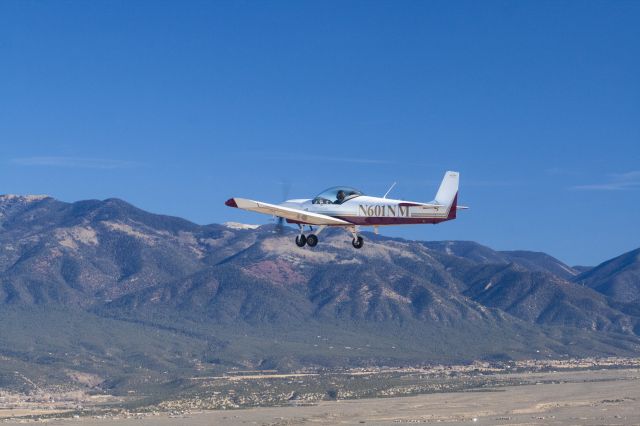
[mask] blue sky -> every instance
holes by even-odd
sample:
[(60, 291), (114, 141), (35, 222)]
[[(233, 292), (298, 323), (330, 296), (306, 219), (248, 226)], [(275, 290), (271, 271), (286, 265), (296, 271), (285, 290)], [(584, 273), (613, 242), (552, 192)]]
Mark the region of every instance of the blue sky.
[(640, 1), (425, 2), (369, 1), (278, 2), (0, 1), (0, 193), (45, 193), (65, 201), (119, 197), (150, 211), (181, 216), (199, 223), (234, 221), (265, 224), (269, 218), (224, 207), (223, 202), (232, 195), (279, 202), (286, 181), (290, 197), (307, 197), (336, 184), (352, 185), (370, 194), (383, 194), (395, 180), (394, 196), (420, 200), (431, 200), (445, 169), (461, 171), (461, 203), (472, 206), (455, 221), (439, 225), (386, 228), (384, 234), (419, 239), (471, 239), (498, 249), (527, 249), (547, 252), (571, 264), (595, 264), (640, 245)]

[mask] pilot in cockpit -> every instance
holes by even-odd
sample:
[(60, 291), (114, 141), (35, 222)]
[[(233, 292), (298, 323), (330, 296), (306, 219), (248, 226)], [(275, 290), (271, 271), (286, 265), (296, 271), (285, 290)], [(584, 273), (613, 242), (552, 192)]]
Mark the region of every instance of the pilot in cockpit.
[(337, 193), (337, 199), (336, 204), (341, 204), (344, 200), (346, 196), (345, 192), (343, 190), (339, 190)]

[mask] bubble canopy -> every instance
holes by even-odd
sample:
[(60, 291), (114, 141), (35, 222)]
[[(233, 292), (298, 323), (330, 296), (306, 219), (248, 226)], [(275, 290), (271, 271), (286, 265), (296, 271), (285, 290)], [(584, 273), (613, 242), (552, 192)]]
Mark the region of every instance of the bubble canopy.
[(345, 186), (336, 186), (327, 189), (323, 191), (319, 194), (312, 200), (313, 204), (340, 204), (348, 200), (365, 194), (360, 191), (354, 188)]

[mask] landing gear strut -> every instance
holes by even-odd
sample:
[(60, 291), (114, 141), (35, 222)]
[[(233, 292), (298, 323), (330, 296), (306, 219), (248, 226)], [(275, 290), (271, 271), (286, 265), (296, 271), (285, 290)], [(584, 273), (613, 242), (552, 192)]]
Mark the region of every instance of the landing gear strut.
[(358, 233), (358, 227), (355, 226), (348, 229), (348, 230), (352, 235), (353, 237), (352, 244), (354, 248), (359, 249), (363, 247), (364, 241), (362, 237)]

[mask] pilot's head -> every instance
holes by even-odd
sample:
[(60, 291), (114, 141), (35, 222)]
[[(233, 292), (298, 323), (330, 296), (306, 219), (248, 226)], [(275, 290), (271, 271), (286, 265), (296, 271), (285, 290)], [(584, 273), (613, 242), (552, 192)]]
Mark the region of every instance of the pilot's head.
[(345, 197), (345, 192), (343, 190), (339, 190), (337, 193), (337, 200), (339, 201), (343, 201)]

